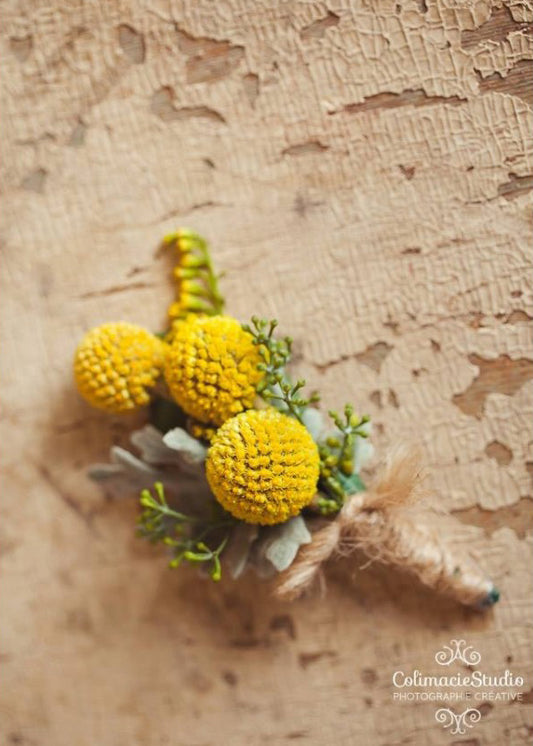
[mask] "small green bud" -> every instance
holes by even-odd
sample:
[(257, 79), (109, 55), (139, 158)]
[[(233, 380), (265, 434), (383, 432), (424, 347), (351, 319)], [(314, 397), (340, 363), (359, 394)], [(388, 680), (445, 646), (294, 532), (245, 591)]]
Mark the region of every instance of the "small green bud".
[(186, 551), (185, 551), (183, 555), (184, 559), (188, 560), (189, 561), (193, 561), (193, 562), (198, 560), (198, 554), (192, 551), (188, 550)]
[(198, 272), (194, 268), (188, 267), (178, 266), (172, 271), (175, 277), (180, 280), (194, 279), (198, 276)]
[(188, 310), (197, 311), (202, 311), (208, 313), (212, 313), (213, 309), (209, 304), (199, 298), (195, 296), (191, 296), (187, 295), (184, 299)]
[(352, 414), (349, 419), (349, 424), (351, 428), (357, 428), (361, 423), (361, 421), (356, 414)]
[(178, 240), (178, 234), (176, 233), (172, 233), (164, 236), (162, 243), (167, 246), (172, 244)]
[(188, 279), (182, 281), (182, 291), (191, 295), (201, 297), (205, 295), (206, 291), (205, 286), (201, 283), (197, 282), (193, 280)]
[(340, 467), (341, 470), (345, 475), (350, 476), (353, 472), (353, 463), (350, 459), (346, 459), (341, 462)]
[(206, 260), (203, 256), (198, 256), (191, 253), (183, 256), (181, 260), (181, 264), (183, 268), (194, 269), (202, 269), (208, 266)]
[(197, 247), (198, 243), (197, 239), (192, 237), (183, 237), (179, 236), (178, 245), (180, 251), (184, 254), (188, 253)]

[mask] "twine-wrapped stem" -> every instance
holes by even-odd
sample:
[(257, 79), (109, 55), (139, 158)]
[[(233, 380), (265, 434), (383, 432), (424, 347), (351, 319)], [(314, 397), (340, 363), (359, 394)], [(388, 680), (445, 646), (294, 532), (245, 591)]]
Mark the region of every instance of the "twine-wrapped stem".
[(345, 505), (336, 519), (314, 533), (312, 542), (302, 548), (292, 565), (280, 576), (275, 592), (281, 598), (294, 598), (300, 596), (314, 581), (326, 561), (336, 554), (360, 547), (368, 557), (410, 571), (424, 584), (469, 606), (489, 607), (499, 599), (499, 593), (493, 584), (480, 570), (470, 558), (456, 556), (432, 527), (419, 524), (405, 507), (418, 501), (424, 496), (425, 490), (417, 455), (399, 452), (392, 457), (378, 481), (366, 492), (354, 496)]

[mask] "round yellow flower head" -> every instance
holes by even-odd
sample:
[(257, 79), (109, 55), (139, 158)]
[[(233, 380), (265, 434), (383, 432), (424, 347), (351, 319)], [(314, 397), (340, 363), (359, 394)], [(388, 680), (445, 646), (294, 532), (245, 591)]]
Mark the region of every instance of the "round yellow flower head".
[(264, 374), (256, 368), (261, 359), (250, 333), (244, 331), (237, 320), (223, 316), (190, 316), (174, 325), (172, 341), (165, 364), (165, 378), (172, 395), (185, 412), (201, 422), (218, 425), (253, 405), (257, 385)]
[(249, 410), (229, 420), (217, 431), (207, 455), (206, 473), (209, 484), (218, 502), (235, 517), (249, 523), (266, 525), (280, 523), (297, 514), (312, 501), (315, 494), (319, 475), (319, 456), (317, 447), (307, 429), (295, 419), (272, 409), (259, 410)]
[(88, 332), (77, 348), (74, 360), (74, 376), (80, 394), (93, 406), (114, 413), (120, 413), (134, 410), (148, 403), (150, 399), (149, 388), (153, 387), (162, 370), (166, 345), (156, 337), (141, 327), (123, 322), (100, 325)]

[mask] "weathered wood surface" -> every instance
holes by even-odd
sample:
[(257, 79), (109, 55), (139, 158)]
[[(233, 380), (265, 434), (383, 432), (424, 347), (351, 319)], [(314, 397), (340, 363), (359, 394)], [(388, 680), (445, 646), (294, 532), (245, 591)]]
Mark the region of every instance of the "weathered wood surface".
[[(531, 0), (410, 0), (339, 3), (145, 0), (59, 3), (7, 0), (2, 3), (3, 496), (2, 547), (2, 743), (29, 746), (88, 746), (298, 743), (345, 746), (408, 744), (529, 744), (533, 725), (530, 707), (503, 703), (483, 707), (483, 720), (465, 736), (452, 736), (434, 721), (435, 704), (393, 704), (390, 674), (399, 667), (431, 669), (434, 653), (451, 638), (465, 638), (483, 654), (484, 671), (524, 674), (526, 698), (531, 700), (531, 404), (533, 299), (530, 275), (532, 154), (531, 123)], [(400, 441), (420, 442), (433, 473), (436, 502), (455, 514), (454, 542), (473, 551), (503, 591), (502, 603), (485, 617), (454, 607), (392, 572), (375, 567), (352, 576), (353, 563), (341, 562), (328, 574), (329, 594), (290, 605), (270, 601), (268, 588), (250, 581), (213, 587), (189, 573), (171, 573), (160, 555), (133, 538), (134, 505), (107, 503), (83, 475), (88, 462), (103, 459), (111, 442), (124, 441), (134, 422), (90, 412), (73, 390), (70, 367), (73, 349), (83, 330), (102, 321), (124, 319), (159, 328), (172, 293), (166, 261), (156, 250), (161, 236), (179, 225), (191, 225), (212, 240), (234, 316), (275, 315), (298, 341), (298, 368), (333, 407), (351, 399), (374, 417), (377, 454)]]

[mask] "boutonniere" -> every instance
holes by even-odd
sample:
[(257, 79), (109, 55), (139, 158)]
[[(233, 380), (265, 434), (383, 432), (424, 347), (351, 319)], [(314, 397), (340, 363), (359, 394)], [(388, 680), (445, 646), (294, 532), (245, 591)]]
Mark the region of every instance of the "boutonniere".
[(455, 557), (439, 535), (438, 527), (421, 524), (411, 507), (424, 497), (425, 487), (418, 458), (400, 449), (387, 459), (378, 478), (366, 486), (360, 471), (372, 452), (370, 419), (348, 403), (342, 412), (321, 413), (318, 392), (306, 392), (305, 380), (292, 380), (290, 373), (292, 339), (278, 334), (277, 321), (254, 317), (247, 325), (224, 313), (225, 304), (208, 246), (198, 234), (183, 228), (163, 241), (166, 250), (175, 252), (176, 297), (168, 311), (168, 329), (157, 335), (131, 323), (115, 322), (94, 328), (82, 339), (75, 353), (74, 374), (78, 390), (89, 404), (112, 413), (127, 413), (147, 406), (148, 424), (131, 434), (132, 452), (116, 446), (111, 449), (111, 463), (91, 466), (89, 474), (113, 495), (138, 495), (141, 504), (137, 529), (139, 536), (168, 548), (170, 568), (196, 564), (216, 582), (225, 571), (235, 579), (249, 569), (264, 578), (274, 578), (275, 593), (293, 599), (310, 587), (330, 557), (359, 548), (369, 557), (409, 571), (427, 585), (471, 606), (488, 607), (499, 599), (498, 591), (470, 559)]

